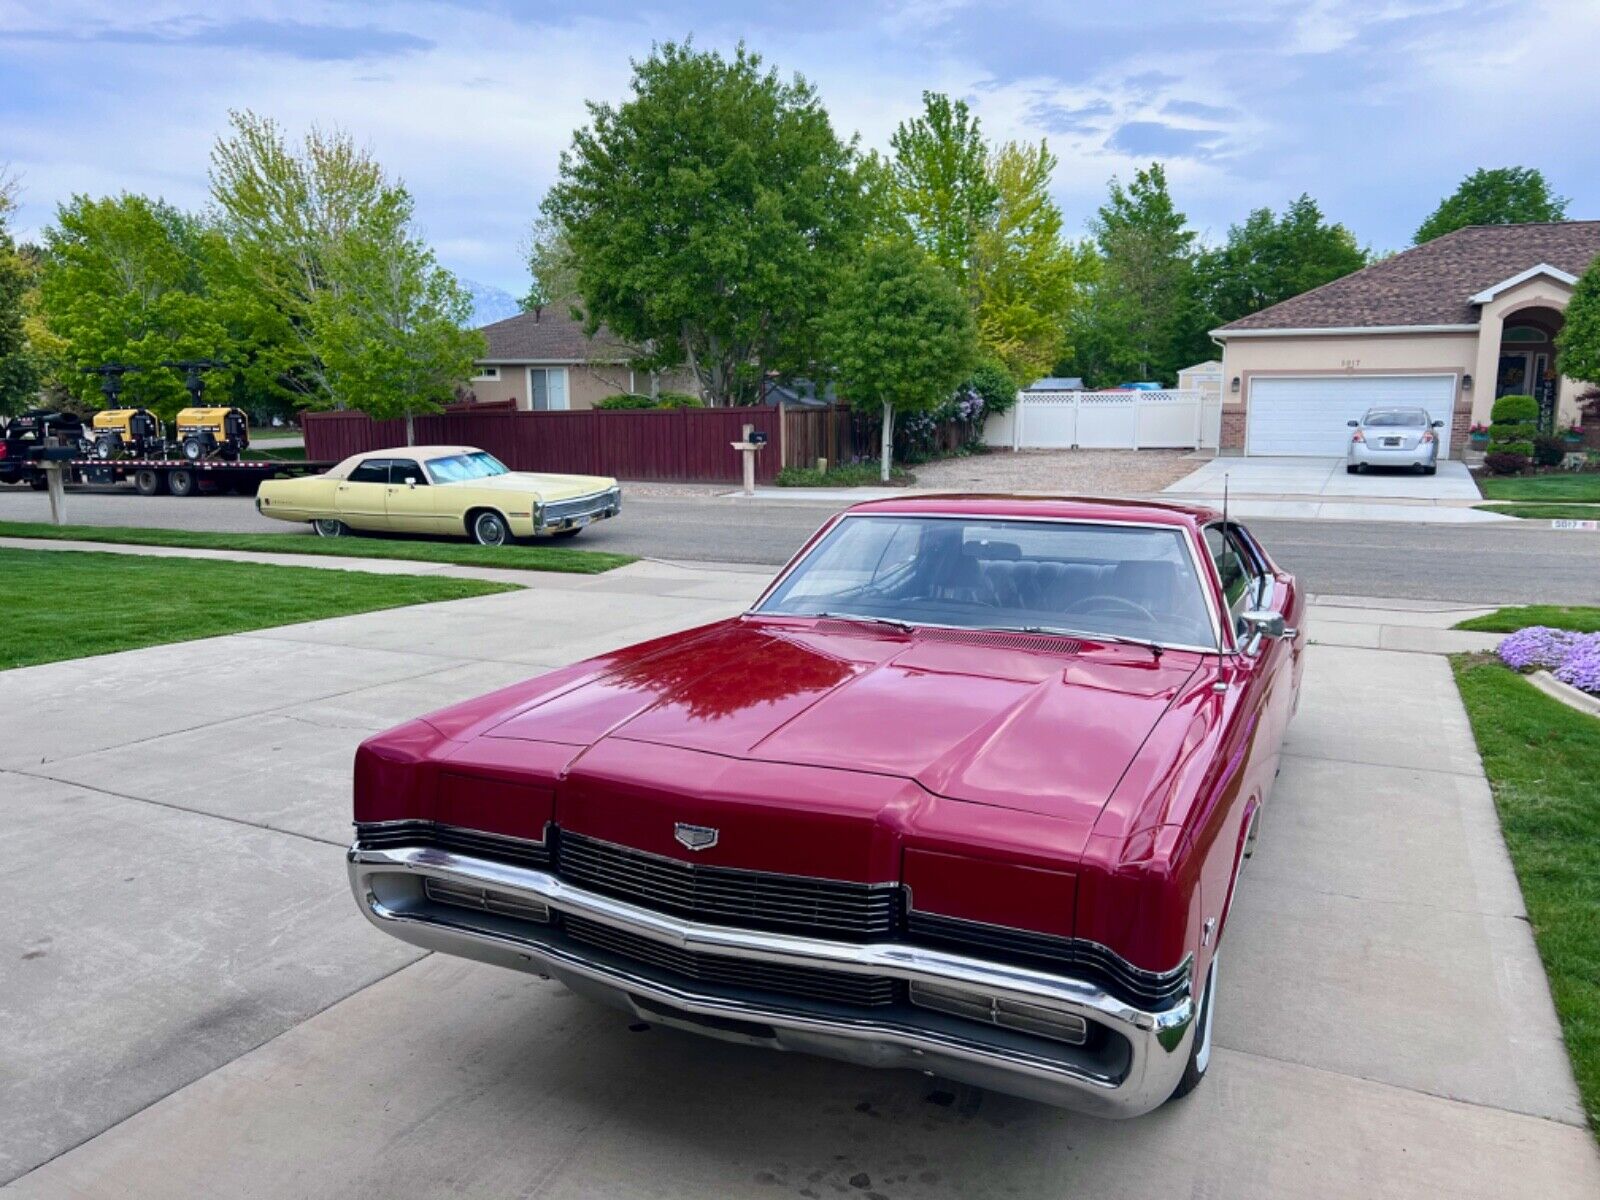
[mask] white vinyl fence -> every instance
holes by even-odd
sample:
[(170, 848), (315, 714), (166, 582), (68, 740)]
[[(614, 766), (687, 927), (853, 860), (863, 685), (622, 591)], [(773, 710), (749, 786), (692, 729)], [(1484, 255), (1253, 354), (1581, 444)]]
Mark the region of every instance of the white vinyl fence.
[(1020, 391), (1017, 402), (1009, 412), (987, 419), (983, 438), (987, 445), (1024, 449), (1105, 448), (1117, 449), (1164, 448), (1215, 448), (1219, 444), (1221, 412), (1220, 401), (1197, 390), (1172, 389), (1157, 391)]

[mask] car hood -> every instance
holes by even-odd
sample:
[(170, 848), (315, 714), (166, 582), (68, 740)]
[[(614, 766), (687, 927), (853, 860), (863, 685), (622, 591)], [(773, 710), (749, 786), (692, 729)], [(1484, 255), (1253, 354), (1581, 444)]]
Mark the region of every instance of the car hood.
[(616, 486), (617, 480), (609, 477), (528, 472), (509, 472), (505, 474), (471, 480), (448, 483), (439, 486), (469, 488), (522, 493), (536, 492), (545, 500), (567, 499), (590, 494)]
[(568, 686), (477, 724), (474, 733), (487, 739), (565, 744), (575, 748), (571, 770), (581, 774), (585, 763), (651, 759), (655, 747), (696, 753), (708, 772), (724, 770), (731, 760), (829, 769), (913, 780), (932, 795), (1090, 822), (1098, 813), (1151, 730), (1197, 668), (1198, 655), (1172, 650), (1158, 657), (1140, 646), (929, 629), (908, 635), (851, 622), (815, 621), (782, 622), (745, 617), (711, 626), (697, 633), (602, 660)]

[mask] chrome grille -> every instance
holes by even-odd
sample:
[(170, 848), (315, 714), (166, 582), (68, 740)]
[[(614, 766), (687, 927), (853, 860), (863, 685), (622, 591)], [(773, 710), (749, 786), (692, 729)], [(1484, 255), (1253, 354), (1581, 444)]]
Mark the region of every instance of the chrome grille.
[(544, 505), (543, 511), (544, 519), (547, 524), (582, 516), (588, 516), (603, 512), (617, 504), (619, 500), (619, 493), (616, 489), (567, 500), (551, 502)]
[(547, 843), (420, 820), (394, 821), (356, 824), (356, 844), (359, 849), (389, 849), (421, 846), (448, 850), (467, 855), (525, 866), (546, 867), (551, 860)]
[(894, 928), (899, 888), (896, 884), (873, 885), (687, 863), (564, 831), (559, 841), (558, 874), (564, 879), (656, 910), (715, 923), (816, 933), (827, 936), (856, 937), (888, 935)]
[(1101, 985), (1110, 993), (1136, 1004), (1160, 1007), (1173, 1002), (1187, 991), (1189, 984), (1189, 959), (1167, 972), (1149, 971), (1132, 965), (1107, 947), (1087, 940), (987, 924), (911, 910), (906, 917), (906, 929), (912, 941), (938, 944), (984, 957), (998, 957), (1043, 965)]
[(470, 908), (523, 920), (545, 922), (549, 921), (549, 908), (540, 901), (526, 898), (507, 892), (432, 878), (424, 878), (424, 893), (432, 901), (457, 907)]
[(777, 993), (855, 1006), (878, 1007), (895, 1002), (895, 981), (890, 978), (840, 973), (691, 952), (583, 918), (568, 915), (563, 917), (563, 926), (571, 939), (674, 975), (705, 983)]

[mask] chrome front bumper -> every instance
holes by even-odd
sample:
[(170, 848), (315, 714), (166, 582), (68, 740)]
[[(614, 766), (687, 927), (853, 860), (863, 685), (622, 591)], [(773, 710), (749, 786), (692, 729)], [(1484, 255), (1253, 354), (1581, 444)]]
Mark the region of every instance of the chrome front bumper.
[(533, 528), (535, 533), (549, 533), (586, 525), (620, 515), (622, 503), (620, 485), (599, 492), (569, 500), (538, 504), (533, 515)]
[[(871, 1066), (908, 1068), (1105, 1117), (1132, 1117), (1150, 1111), (1169, 1097), (1187, 1065), (1194, 1028), (1192, 992), (1161, 1012), (1143, 1011), (1084, 981), (1025, 967), (893, 942), (852, 943), (698, 923), (673, 917), (569, 885), (551, 873), (420, 846), (377, 850), (352, 847), (347, 857), (351, 886), (361, 910), (375, 926), (412, 945), (559, 979), (570, 987), (649, 1021), (727, 1040), (816, 1054)], [(1094, 1052), (903, 1004), (880, 1010), (702, 984), (617, 958), (564, 937), (559, 922), (543, 924), (433, 902), (424, 891), (425, 879), (490, 889), (693, 953), (962, 988), (1077, 1014), (1107, 1032)]]

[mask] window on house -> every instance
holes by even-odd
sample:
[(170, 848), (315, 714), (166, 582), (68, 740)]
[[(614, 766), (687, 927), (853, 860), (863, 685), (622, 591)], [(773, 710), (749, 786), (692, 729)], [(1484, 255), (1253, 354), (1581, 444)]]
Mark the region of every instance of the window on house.
[(477, 373), (472, 376), (472, 381), (493, 381), (500, 379), (500, 368), (496, 365), (491, 365), (485, 366), (481, 365), (478, 369)]
[(567, 369), (563, 367), (537, 367), (528, 369), (530, 408), (537, 411), (568, 409), (567, 382)]

